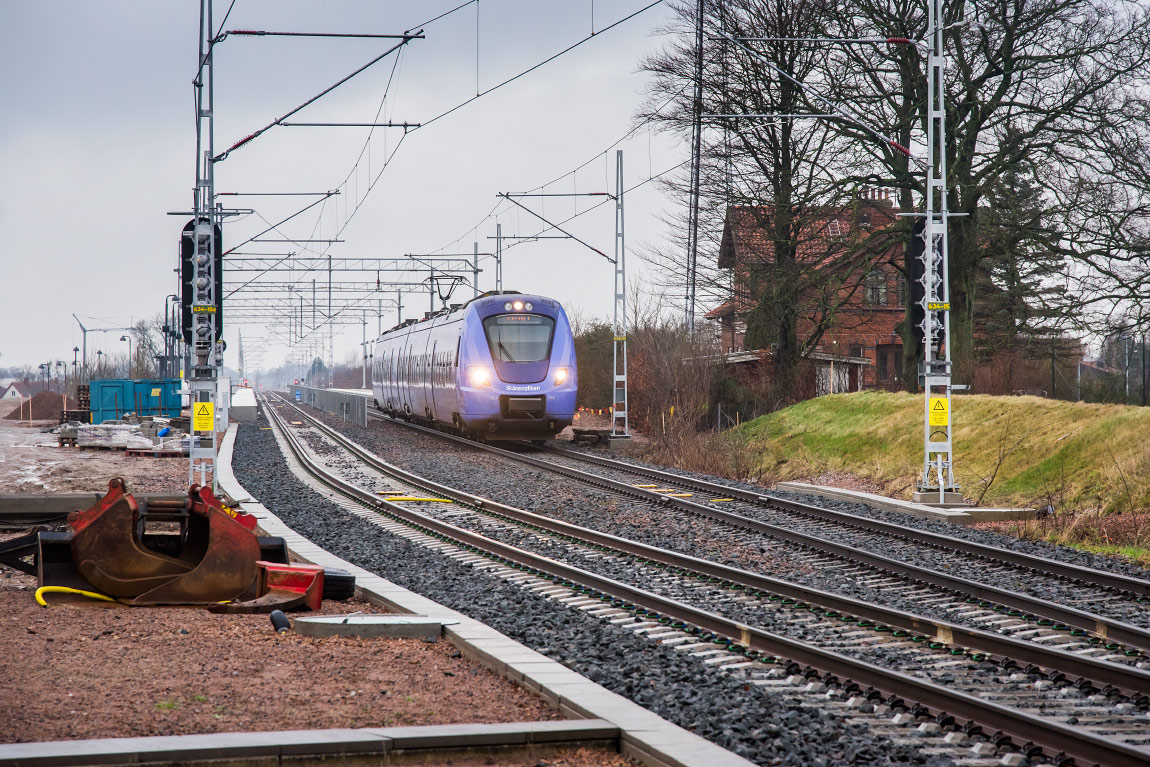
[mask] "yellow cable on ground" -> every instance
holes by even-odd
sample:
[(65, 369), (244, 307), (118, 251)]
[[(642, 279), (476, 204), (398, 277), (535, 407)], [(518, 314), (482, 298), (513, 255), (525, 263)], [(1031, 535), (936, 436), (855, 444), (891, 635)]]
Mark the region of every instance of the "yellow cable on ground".
[(90, 598), (105, 601), (113, 602), (116, 600), (105, 595), (94, 592), (73, 588), (58, 586), (44, 586), (38, 588), (35, 593), (35, 599), (38, 604), (43, 607), (48, 607), (47, 603), (41, 594), (46, 593), (65, 593), (78, 594)]

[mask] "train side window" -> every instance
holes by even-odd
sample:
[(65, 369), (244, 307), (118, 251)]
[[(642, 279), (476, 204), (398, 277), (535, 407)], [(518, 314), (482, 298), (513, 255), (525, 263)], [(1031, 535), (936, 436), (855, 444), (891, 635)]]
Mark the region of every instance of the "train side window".
[(461, 334), (457, 341), (457, 346), (455, 351), (454, 362), (454, 367), (457, 369), (459, 365), (459, 357), (461, 341)]

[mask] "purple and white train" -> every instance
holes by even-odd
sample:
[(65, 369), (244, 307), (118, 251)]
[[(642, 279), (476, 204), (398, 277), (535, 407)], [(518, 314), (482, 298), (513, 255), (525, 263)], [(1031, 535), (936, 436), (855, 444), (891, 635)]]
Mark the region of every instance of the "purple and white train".
[(480, 295), (465, 304), (418, 321), (412, 319), (382, 334), (375, 342), (371, 384), (377, 407), (388, 414), (455, 431), (481, 440), (544, 439), (552, 437), (573, 421), (577, 388), (576, 356), (570, 323), (559, 303), (544, 296), (505, 292)]

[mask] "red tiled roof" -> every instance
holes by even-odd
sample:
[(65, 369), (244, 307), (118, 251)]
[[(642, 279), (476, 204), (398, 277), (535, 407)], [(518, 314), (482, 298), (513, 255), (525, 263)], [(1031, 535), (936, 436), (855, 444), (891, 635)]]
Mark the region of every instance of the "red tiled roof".
[(706, 319), (717, 319), (734, 313), (734, 305), (732, 301), (727, 301), (704, 315)]
[[(815, 225), (822, 231), (811, 231), (799, 246), (800, 256), (818, 264), (829, 258), (823, 246), (828, 245), (836, 238), (845, 238), (852, 233), (885, 227), (897, 220), (892, 199), (859, 199), (854, 206), (827, 209), (814, 217)], [(774, 244), (769, 237), (769, 218), (773, 209), (769, 206), (728, 206), (718, 260), (718, 268), (734, 268), (737, 263), (746, 263), (769, 258)]]

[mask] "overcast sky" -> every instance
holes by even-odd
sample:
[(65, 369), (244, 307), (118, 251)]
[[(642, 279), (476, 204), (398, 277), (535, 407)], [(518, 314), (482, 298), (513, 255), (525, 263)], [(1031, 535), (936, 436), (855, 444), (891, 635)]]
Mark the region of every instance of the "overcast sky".
[[(190, 209), (194, 174), (194, 78), (199, 0), (71, 2), (60, 0), (0, 0), (0, 262), (0, 367), (70, 358), (82, 339), (73, 312), (89, 327), (123, 327), (162, 311), (165, 295), (176, 291), (176, 248), (183, 219), (165, 213)], [(279, 229), (290, 239), (340, 237), (344, 244), (307, 246), (337, 257), (390, 257), (415, 252), (491, 250), (496, 218), (483, 219), (497, 204), (496, 192), (526, 191), (563, 175), (547, 192), (614, 191), (614, 152), (571, 174), (631, 129), (648, 80), (638, 69), (642, 57), (665, 43), (654, 31), (668, 20), (669, 10), (661, 4), (512, 83), (407, 136), (369, 195), (367, 160), (348, 178), (367, 137), (367, 128), (274, 128), (217, 164), (216, 192), (312, 192), (340, 188), (343, 194)], [(424, 122), (475, 95), (483, 91), (648, 4), (648, 0), (484, 0), (425, 27), (427, 38), (405, 46), (381, 116), (390, 121)], [(381, 53), (391, 41), (232, 36), (216, 47), (216, 152), (283, 114)], [(225, 29), (399, 33), (458, 5), (462, 0), (289, 1), (237, 0)], [(551, 295), (585, 316), (610, 316), (612, 284), (611, 264), (577, 243), (543, 240), (512, 249), (504, 260), (504, 288)], [(393, 55), (293, 118), (298, 121), (373, 122), (395, 61)], [(643, 128), (625, 143), (625, 182), (629, 187), (686, 159), (686, 148)], [(628, 246), (636, 250), (661, 240), (668, 202), (653, 182), (626, 197)], [(256, 208), (257, 214), (225, 225), (225, 249), (246, 239), (306, 204), (302, 197), (225, 198), (225, 207)], [(568, 224), (569, 230), (603, 252), (612, 252), (613, 207), (605, 206)], [(257, 324), (243, 327), (248, 362), (276, 366), (291, 350)], [(370, 148), (372, 178), (403, 133), (376, 129)], [(590, 206), (594, 200), (546, 198), (544, 214), (554, 221)], [(537, 233), (540, 225), (524, 212), (500, 214), (504, 235)], [(88, 354), (126, 351), (119, 332), (88, 333)], [(336, 360), (358, 347), (362, 330), (337, 328)], [(235, 366), (236, 324), (230, 323), (227, 364)], [(408, 299), (407, 317), (428, 308), (424, 296)], [(480, 287), (493, 288), (494, 264), (486, 261)], [(262, 252), (282, 253), (300, 246), (263, 244)], [(628, 270), (639, 277), (644, 266), (633, 251)], [(230, 0), (215, 0), (217, 25)], [(387, 308), (382, 326), (394, 324), (395, 310)]]

